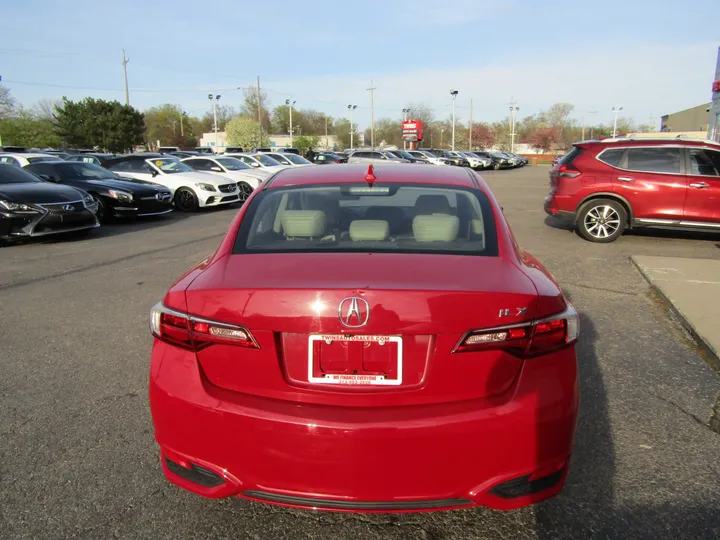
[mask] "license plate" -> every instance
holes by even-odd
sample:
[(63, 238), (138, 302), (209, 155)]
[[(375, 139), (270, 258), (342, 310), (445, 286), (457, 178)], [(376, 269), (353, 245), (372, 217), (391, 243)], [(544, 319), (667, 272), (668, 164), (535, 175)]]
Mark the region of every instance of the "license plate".
[[(402, 338), (398, 336), (356, 335), (310, 335), (308, 343), (308, 379), (309, 383), (347, 385), (370, 385), (374, 386), (387, 385), (400, 385), (402, 381)], [(340, 342), (341, 343), (360, 342), (365, 347), (373, 346), (378, 347), (397, 347), (397, 356), (393, 360), (395, 365), (387, 374), (367, 373), (324, 373), (318, 374), (316, 368), (316, 359), (314, 355), (316, 342), (323, 342), (329, 345)], [(396, 375), (390, 375), (390, 371)]]

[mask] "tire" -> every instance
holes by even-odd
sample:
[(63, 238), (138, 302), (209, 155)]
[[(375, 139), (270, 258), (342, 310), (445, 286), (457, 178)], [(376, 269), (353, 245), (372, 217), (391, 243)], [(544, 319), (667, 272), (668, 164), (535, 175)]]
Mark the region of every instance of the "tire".
[(98, 207), (98, 209), (96, 213), (96, 217), (101, 224), (109, 222), (110, 217), (107, 213), (108, 208), (102, 199), (102, 198), (95, 194), (91, 194)]
[(494, 162), (492, 166), (492, 169), (494, 170), (498, 170), (502, 167), (501, 166), (499, 162)]
[(253, 192), (253, 188), (250, 185), (242, 181), (237, 184), (240, 192), (239, 195), (239, 201), (242, 205)]
[(576, 226), (577, 233), (586, 240), (597, 243), (611, 243), (621, 236), (626, 228), (628, 219), (627, 212), (622, 204), (612, 199), (594, 199), (583, 205), (578, 215)]
[(196, 211), (199, 207), (198, 198), (192, 190), (188, 188), (180, 188), (175, 192), (174, 203), (177, 209), (183, 212), (191, 212)]

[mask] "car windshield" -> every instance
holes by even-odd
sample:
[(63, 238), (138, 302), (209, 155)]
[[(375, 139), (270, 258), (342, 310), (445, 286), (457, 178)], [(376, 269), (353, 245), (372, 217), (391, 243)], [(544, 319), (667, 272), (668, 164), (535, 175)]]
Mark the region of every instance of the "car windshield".
[(301, 156), (291, 153), (286, 153), (288, 154), (283, 154), (283, 157), (288, 160), (295, 164), (300, 165), (307, 164), (311, 164), (311, 162)]
[(381, 153), (383, 154), (383, 155), (390, 159), (396, 159), (400, 158), (399, 153), (398, 155), (396, 151), (386, 151)]
[(19, 168), (17, 166), (3, 163), (0, 163), (0, 184), (13, 184), (33, 182), (42, 182), (39, 178), (29, 172)]
[(27, 159), (29, 163), (50, 162), (63, 161), (62, 159), (54, 156), (40, 156), (38, 157), (31, 157), (27, 158)]
[(420, 151), (421, 154), (427, 158), (436, 158), (437, 156), (431, 152), (427, 151)]
[(276, 154), (269, 154), (268, 156), (282, 164), (287, 164), (287, 162), (285, 158)]
[(478, 190), (440, 185), (391, 184), (370, 187), (365, 184), (330, 185), (276, 188), (263, 191), (254, 198), (244, 218), (235, 243), (235, 253), (324, 252), (377, 252), (458, 254), (494, 256), (498, 253), (495, 223), (490, 203), (486, 195)]
[(193, 169), (175, 159), (152, 159), (148, 161), (158, 168), (163, 172), (167, 174), (171, 174), (185, 172), (194, 172)]
[(62, 180), (86, 180), (115, 179), (120, 179), (114, 173), (95, 164), (89, 163), (70, 162), (55, 166), (55, 169)]
[(408, 152), (400, 150), (396, 151), (392, 152), (405, 159), (416, 159)]
[(217, 158), (216, 161), (225, 168), (230, 171), (235, 171), (252, 169), (253, 168), (236, 158), (230, 157), (225, 157), (223, 158)]
[(279, 162), (266, 155), (262, 154), (257, 154), (252, 156), (250, 156), (257, 160), (263, 165), (268, 167), (281, 165)]

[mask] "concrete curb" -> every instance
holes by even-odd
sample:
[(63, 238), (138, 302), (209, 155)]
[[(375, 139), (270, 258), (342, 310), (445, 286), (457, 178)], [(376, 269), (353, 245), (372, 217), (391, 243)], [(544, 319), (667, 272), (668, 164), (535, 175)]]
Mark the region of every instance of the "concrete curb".
[(631, 261), (650, 285), (660, 296), (668, 306), (671, 311), (676, 314), (687, 331), (691, 334), (694, 339), (705, 351), (714, 356), (718, 363), (720, 360), (720, 350), (716, 349), (709, 340), (700, 333), (687, 315), (680, 309), (676, 305), (671, 298), (666, 295), (661, 286), (657, 285), (652, 277), (648, 273), (644, 267), (635, 258), (635, 256), (630, 256)]

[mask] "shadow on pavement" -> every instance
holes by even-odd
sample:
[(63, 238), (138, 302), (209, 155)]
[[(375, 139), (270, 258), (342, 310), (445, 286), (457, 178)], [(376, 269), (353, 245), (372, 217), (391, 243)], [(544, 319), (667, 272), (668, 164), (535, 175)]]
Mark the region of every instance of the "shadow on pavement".
[(565, 230), (569, 232), (573, 232), (574, 228), (572, 224), (567, 221), (551, 217), (552, 216), (546, 216), (544, 220), (545, 225), (551, 228), (561, 230)]

